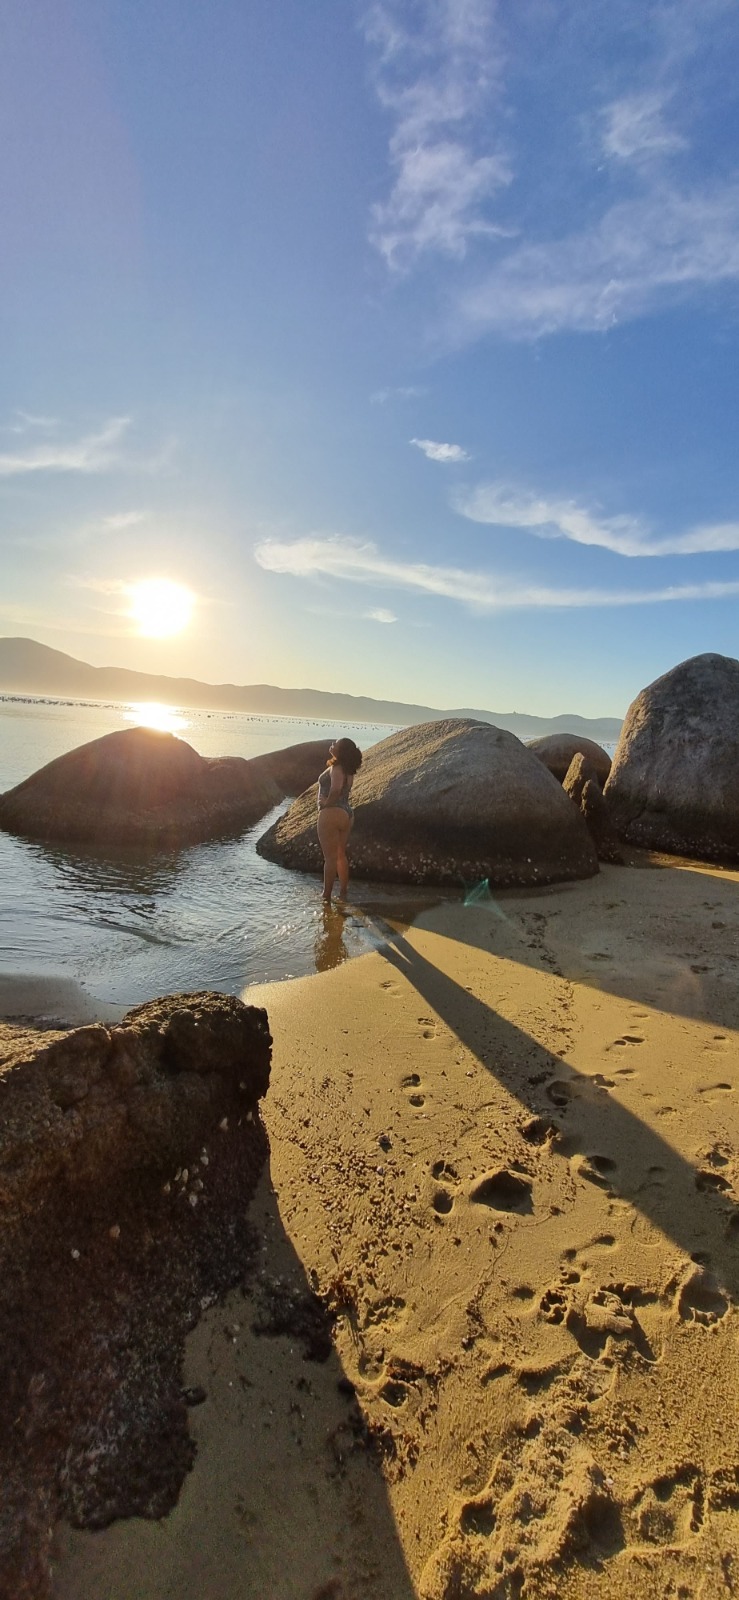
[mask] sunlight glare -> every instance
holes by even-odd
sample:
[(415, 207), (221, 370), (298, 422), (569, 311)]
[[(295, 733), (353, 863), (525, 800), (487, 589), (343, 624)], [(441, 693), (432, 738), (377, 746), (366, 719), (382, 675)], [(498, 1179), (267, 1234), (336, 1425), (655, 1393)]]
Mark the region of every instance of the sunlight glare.
[(144, 579), (132, 585), (130, 591), (130, 616), (138, 626), (139, 635), (152, 638), (166, 638), (182, 632), (190, 623), (196, 598), (186, 587), (167, 579)]
[(157, 731), (175, 733), (189, 726), (188, 719), (169, 705), (158, 703), (131, 703), (124, 712), (125, 718), (139, 727), (151, 728)]

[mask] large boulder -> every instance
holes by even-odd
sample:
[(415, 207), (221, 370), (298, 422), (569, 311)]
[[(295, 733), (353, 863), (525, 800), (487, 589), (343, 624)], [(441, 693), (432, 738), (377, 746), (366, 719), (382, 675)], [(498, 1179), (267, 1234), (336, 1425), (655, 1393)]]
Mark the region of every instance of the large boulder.
[(607, 782), (611, 767), (611, 759), (603, 748), (594, 741), (575, 734), (557, 733), (527, 741), (527, 746), (559, 781), (563, 782), (575, 756), (579, 754), (587, 758), (601, 787)]
[[(369, 749), (351, 792), (356, 821), (350, 846), (354, 873), (363, 879), (458, 886), (485, 878), (497, 885), (529, 885), (589, 876), (598, 871), (596, 854), (583, 820), (546, 768), (511, 734), (472, 719), (449, 719), (409, 727)], [(316, 834), (316, 800), (312, 791), (297, 798), (286, 814), (258, 841), (257, 850), (269, 859), (302, 871), (321, 871), (322, 857)]]
[(82, 841), (97, 844), (138, 844), (153, 847), (184, 845), (244, 829), (257, 821), (282, 798), (282, 792), (267, 774), (253, 773), (253, 763), (239, 757), (208, 759), (199, 755), (188, 743), (172, 735), (143, 727), (111, 733), (60, 756), (0, 797), (0, 828), (23, 836), (53, 841)]
[(585, 821), (594, 843), (599, 860), (614, 864), (624, 865), (624, 856), (610, 814), (608, 806), (593, 766), (582, 754), (578, 753), (574, 757), (563, 782), (563, 790), (578, 807)]
[(690, 855), (709, 860), (739, 861), (739, 661), (716, 654), (702, 654), (681, 663), (643, 690), (628, 710), (605, 792), (611, 815), (620, 834), (633, 844), (670, 853)]
[(304, 742), (252, 758), (249, 764), (253, 774), (275, 782), (284, 795), (293, 796), (300, 794), (317, 781), (327, 764), (331, 740), (327, 739)]
[(248, 1206), (270, 1150), (258, 1103), (269, 1085), (271, 1043), (266, 1012), (224, 994), (169, 996), (132, 1010), (118, 1027), (88, 1026), (60, 1038), (26, 1037), (25, 1051), (0, 1074), (0, 1433), (0, 1595), (19, 1600), (45, 1600), (50, 1593), (50, 1539), (54, 1521), (61, 1515), (78, 1527), (101, 1527), (119, 1516), (161, 1517), (174, 1506), (194, 1455), (182, 1374), (185, 1337), (203, 1308), (250, 1273), (256, 1245), (247, 1220)]

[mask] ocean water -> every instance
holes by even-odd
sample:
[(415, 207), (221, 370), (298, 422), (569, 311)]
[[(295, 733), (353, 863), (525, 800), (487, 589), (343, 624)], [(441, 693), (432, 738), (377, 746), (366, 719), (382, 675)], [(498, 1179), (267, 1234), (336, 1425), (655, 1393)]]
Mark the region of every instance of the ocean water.
[[(133, 850), (110, 852), (26, 842), (0, 831), (0, 973), (76, 979), (95, 1000), (129, 1006), (168, 992), (209, 988), (237, 994), (250, 984), (323, 970), (380, 943), (389, 931), (385, 916), (403, 921), (424, 903), (423, 892), (356, 885), (356, 905), (349, 916), (323, 912), (318, 878), (288, 871), (257, 856), (255, 843), (279, 813), (281, 806), (241, 837), (147, 856)], [(326, 737), (326, 748), (338, 734), (349, 734), (364, 750), (396, 730), (388, 725), (361, 724), (350, 727), (321, 721), (113, 703), (85, 702), (0, 695), (0, 792), (10, 788), (50, 760), (91, 739), (145, 721), (182, 735), (203, 755), (240, 755), (248, 758), (306, 740)]]
[[(290, 801), (286, 801), (239, 838), (205, 843), (185, 850), (142, 854), (131, 849), (114, 852), (27, 842), (0, 831), (0, 974), (69, 979), (79, 982), (94, 1000), (128, 1007), (165, 993), (209, 988), (238, 994), (251, 984), (322, 971), (377, 945), (425, 906), (450, 896), (444, 891), (353, 883), (351, 913), (324, 912), (319, 878), (288, 871), (256, 854), (256, 842)], [(205, 711), (118, 702), (86, 702), (0, 694), (0, 792), (7, 790), (57, 756), (103, 734), (143, 722), (180, 734), (203, 755), (240, 755), (248, 758), (309, 739), (326, 738), (326, 749), (337, 734), (349, 734), (364, 751), (396, 730), (385, 724), (336, 725), (327, 721)]]

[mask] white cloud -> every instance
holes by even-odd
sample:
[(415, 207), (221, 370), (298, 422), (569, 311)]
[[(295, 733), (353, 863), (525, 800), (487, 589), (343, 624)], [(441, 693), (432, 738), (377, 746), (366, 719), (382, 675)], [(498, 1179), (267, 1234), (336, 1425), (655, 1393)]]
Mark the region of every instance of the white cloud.
[(664, 118), (664, 108), (668, 97), (657, 90), (623, 97), (605, 107), (602, 113), (603, 129), (602, 140), (604, 153), (609, 157), (627, 161), (644, 162), (676, 153), (687, 146), (686, 139), (668, 126)]
[(509, 609), (563, 609), (637, 605), (684, 600), (716, 599), (739, 594), (739, 581), (673, 586), (649, 590), (558, 589), (479, 572), (394, 560), (383, 555), (372, 542), (338, 537), (311, 536), (290, 542), (266, 541), (254, 549), (255, 559), (266, 571), (305, 578), (320, 577), (407, 589), (457, 601), (481, 613)]
[(540, 537), (561, 537), (582, 545), (600, 547), (626, 557), (653, 557), (739, 551), (739, 522), (699, 525), (683, 533), (655, 536), (646, 521), (636, 516), (600, 517), (571, 500), (556, 500), (509, 488), (499, 482), (480, 486), (469, 494), (456, 494), (453, 500), (454, 509), (474, 522), (504, 527), (525, 529)]
[(370, 398), (371, 404), (384, 404), (394, 399), (405, 401), (421, 397), (428, 392), (426, 387), (408, 385), (381, 389), (371, 394)]
[(100, 431), (70, 443), (51, 440), (22, 451), (0, 454), (0, 476), (12, 476), (44, 471), (94, 473), (106, 470), (117, 461), (117, 447), (130, 424), (129, 417), (111, 418)]
[(427, 251), (463, 258), (470, 239), (498, 232), (486, 214), (486, 202), (512, 179), (508, 159), (502, 148), (483, 148), (478, 128), (499, 77), (498, 51), (493, 36), (494, 0), (421, 0), (415, 11), (419, 24), (413, 31), (407, 27), (408, 8), (397, 0), (373, 6), (366, 21), (366, 36), (380, 53), (375, 85), (381, 105), (396, 119), (388, 150), (395, 181), (388, 200), (374, 207), (371, 239), (391, 267), (406, 268)]
[(593, 227), (546, 243), (521, 247), (508, 255), (487, 279), (461, 297), (458, 306), (463, 331), (474, 335), (493, 329), (517, 337), (534, 337), (561, 331), (603, 331), (621, 320), (642, 316), (657, 303), (675, 302), (692, 292), (739, 278), (739, 184), (729, 183), (688, 194), (657, 188), (646, 197), (613, 205)]
[(410, 444), (420, 449), (427, 458), (438, 463), (453, 464), (465, 462), (471, 459), (467, 451), (459, 445), (434, 441), (426, 439), (412, 438)]
[(388, 609), (378, 608), (369, 610), (364, 615), (367, 620), (372, 620), (382, 624), (390, 625), (398, 621), (397, 615)]
[(108, 515), (102, 519), (102, 525), (105, 530), (116, 532), (137, 525), (146, 520), (147, 512), (139, 510)]

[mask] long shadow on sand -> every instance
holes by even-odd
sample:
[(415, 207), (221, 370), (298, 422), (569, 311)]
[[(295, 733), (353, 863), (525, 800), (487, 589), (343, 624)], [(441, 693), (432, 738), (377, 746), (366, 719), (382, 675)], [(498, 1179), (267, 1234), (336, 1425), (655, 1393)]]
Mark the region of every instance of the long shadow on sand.
[(259, 1243), (254, 1273), (203, 1318), (188, 1340), (184, 1381), (198, 1402), (189, 1415), (198, 1455), (175, 1508), (163, 1521), (121, 1520), (101, 1533), (59, 1531), (53, 1600), (166, 1600), (333, 1600), (355, 1595), (365, 1600), (413, 1600), (416, 1592), (408, 1572), (382, 1472), (383, 1437), (370, 1434), (331, 1340), (330, 1324), (285, 1230), (268, 1169), (263, 1174), (248, 1216)]
[[(534, 966), (540, 960), (567, 979), (668, 1013), (713, 1024), (717, 1028), (738, 1028), (737, 986), (739, 979), (739, 875), (736, 871), (648, 862), (647, 858), (637, 866), (602, 866), (598, 878), (590, 881), (586, 900), (581, 897), (581, 885), (573, 887), (578, 899), (569, 916), (566, 901), (569, 885), (555, 886), (550, 900), (546, 889), (531, 892), (529, 910), (526, 896), (519, 891), (481, 899), (474, 914), (484, 918), (486, 902), (491, 926), (488, 935), (476, 933), (469, 941), (487, 949), (500, 947), (506, 958)], [(513, 917), (516, 931), (511, 939), (500, 939), (503, 926), (510, 923), (507, 906), (515, 898)], [(546, 947), (550, 935), (557, 939), (556, 962)], [(629, 922), (624, 928), (624, 906), (629, 905)]]
[[(588, 1180), (628, 1203), (699, 1265), (708, 1266), (732, 1301), (739, 1298), (739, 1213), (719, 1168), (695, 1166), (609, 1092), (607, 1087), (571, 1067), (428, 961), (403, 937), (386, 944), (381, 954), (410, 983), (473, 1055), (519, 1102), (525, 1112), (558, 1130), (551, 1149), (566, 1160), (580, 1153), (587, 1159)], [(685, 1317), (704, 1310), (720, 1315), (727, 1309), (725, 1298), (707, 1282), (683, 1289)]]

